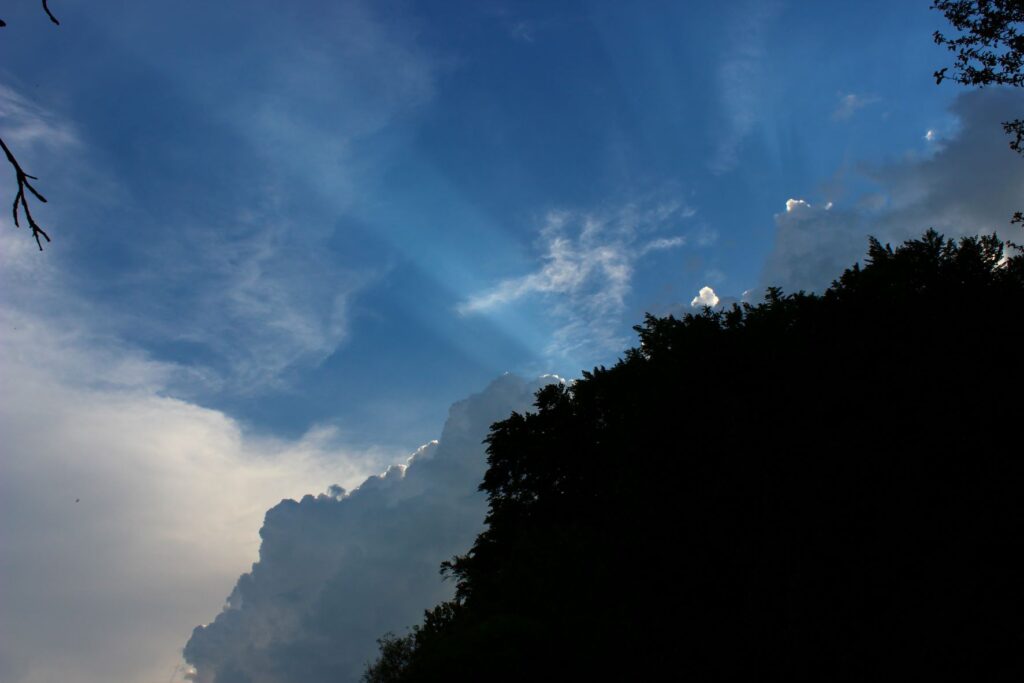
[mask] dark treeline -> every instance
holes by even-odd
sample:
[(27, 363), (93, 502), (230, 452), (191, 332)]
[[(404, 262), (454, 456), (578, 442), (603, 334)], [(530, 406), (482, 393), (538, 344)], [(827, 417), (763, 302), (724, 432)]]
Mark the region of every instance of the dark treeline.
[(457, 582), (456, 599), (434, 608), (408, 636), (383, 639), (380, 659), (366, 671), (367, 681), (606, 680), (1020, 680), (1024, 667), (1024, 452), (1020, 449), (1024, 259), (993, 236), (950, 242), (931, 232), (894, 250), (873, 240), (864, 266), (849, 268), (823, 295), (770, 291), (764, 303), (682, 317), (649, 318), (637, 329), (641, 342), (612, 368), (598, 368), (570, 386), (550, 386), (538, 393), (535, 412), (496, 423), (488, 439), (489, 469), (481, 487), (489, 496), (488, 524), (471, 549), (445, 568)]

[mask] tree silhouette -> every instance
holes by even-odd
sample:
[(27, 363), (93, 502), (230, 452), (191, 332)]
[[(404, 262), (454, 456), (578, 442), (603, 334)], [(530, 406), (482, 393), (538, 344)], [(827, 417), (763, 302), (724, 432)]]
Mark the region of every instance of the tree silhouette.
[[(940, 10), (960, 35), (951, 38), (940, 31), (933, 33), (936, 44), (944, 46), (955, 55), (951, 74), (948, 67), (937, 70), (934, 75), (938, 84), (947, 79), (969, 86), (1006, 85), (1021, 87), (1024, 83), (1024, 37), (1020, 31), (1024, 24), (1024, 3), (1019, 0), (936, 0), (931, 8)], [(1010, 148), (1024, 155), (1024, 120), (1019, 118), (1002, 123), (1005, 132), (1011, 136)], [(1024, 222), (1024, 212), (1017, 211), (1011, 222), (1018, 223)]]
[[(43, 203), (47, 201), (43, 195), (31, 184), (30, 180), (37, 180), (37, 178), (25, 172), (13, 153), (4, 140), (0, 136), (0, 147), (14, 171), (17, 189), (12, 209), (14, 223), (16, 227), (20, 227), (19, 212), (21, 212), (32, 233), (41, 252), (42, 248), (42, 241), (51, 242), (50, 237), (38, 224), (32, 215), (26, 191)], [(48, 7), (48, 0), (42, 0), (42, 7), (49, 20), (55, 25), (61, 24)], [(0, 18), (0, 28), (6, 27), (6, 23)]]
[(1020, 322), (1024, 317), (1024, 257), (992, 235), (952, 242), (931, 231), (894, 249), (871, 239), (865, 265), (849, 268), (821, 295), (770, 290), (764, 302), (678, 318), (649, 316), (637, 329), (641, 343), (611, 368), (597, 367), (570, 386), (550, 385), (536, 395), (536, 411), (495, 423), (487, 440), (489, 468), (481, 486), (490, 500), (485, 529), (468, 552), (443, 566), (457, 586), (455, 598), (429, 611), (407, 637), (383, 640), (382, 659), (367, 670), (366, 681), (615, 680), (1018, 680), (1024, 668), (1024, 589), (1020, 581), (1024, 549), (1024, 470), (1017, 427), (1021, 405)]

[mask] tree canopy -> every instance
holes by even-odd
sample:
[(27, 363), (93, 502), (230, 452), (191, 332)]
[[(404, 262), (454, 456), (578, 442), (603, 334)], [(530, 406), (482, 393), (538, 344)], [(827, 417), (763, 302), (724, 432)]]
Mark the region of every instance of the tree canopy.
[(894, 249), (871, 239), (865, 266), (850, 267), (821, 295), (770, 290), (764, 303), (679, 317), (648, 317), (637, 329), (640, 343), (611, 368), (596, 368), (571, 385), (546, 387), (536, 396), (536, 411), (495, 423), (487, 440), (489, 468), (481, 486), (490, 499), (486, 527), (469, 551), (443, 567), (457, 584), (456, 598), (431, 610), (407, 636), (383, 638), (381, 657), (366, 673), (366, 681), (597, 680), (878, 680), (896, 675), (963, 680), (1017, 680), (1024, 664), (1021, 572), (1024, 468), (1016, 426), (1021, 406), (1020, 322), (1024, 317), (1024, 257), (992, 235), (952, 242), (931, 231)]

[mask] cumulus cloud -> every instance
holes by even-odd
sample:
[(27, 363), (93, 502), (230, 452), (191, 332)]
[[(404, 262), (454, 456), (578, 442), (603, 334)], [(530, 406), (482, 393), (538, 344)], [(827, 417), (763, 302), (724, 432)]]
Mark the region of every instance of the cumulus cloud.
[[(378, 546), (359, 534), (333, 552), (321, 548), (328, 570), (365, 569), (358, 597), (346, 598), (344, 581), (329, 591), (310, 573), (300, 574), (313, 591), (342, 600), (353, 624), (365, 624), (345, 653), (346, 671), (358, 669), (371, 653), (375, 636), (417, 621), (421, 610), (451, 587), (437, 582), (437, 563), (468, 546), (482, 520), (482, 503), (475, 490), (484, 466), (481, 441), (490, 422), (529, 405), (533, 385), (507, 377), (478, 398), (453, 408), (441, 442), (421, 449), (408, 464), (366, 481), (368, 475), (404, 458), (393, 450), (351, 447), (333, 426), (315, 426), (297, 440), (254, 435), (223, 413), (169, 396), (169, 388), (193, 369), (155, 360), (117, 337), (83, 323), (87, 312), (60, 305), (65, 289), (52, 261), (40, 259), (10, 227), (0, 233), (0, 268), (7, 297), (0, 307), (0, 375), (4, 381), (0, 399), (0, 541), (4, 557), (0, 565), (0, 681), (18, 683), (182, 680), (181, 646), (194, 626), (208, 619), (258, 552), (260, 519), (275, 503), (336, 485), (355, 491), (345, 498), (337, 488), (320, 497), (283, 505), (267, 519), (261, 563), (236, 590), (232, 603), (258, 589), (283, 590), (270, 569), (283, 567), (279, 554), (291, 555), (273, 529), (298, 537), (311, 520), (306, 511), (340, 508), (344, 525), (376, 530)], [(285, 610), (286, 596), (270, 600), (250, 599), (239, 618), (246, 627), (269, 617), (262, 607)], [(371, 602), (372, 586), (411, 608), (404, 613), (385, 599)], [(239, 645), (242, 634), (224, 628), (228, 615), (209, 634), (227, 634)], [(199, 658), (230, 681), (221, 661)], [(299, 512), (293, 529), (284, 522), (293, 504)], [(355, 616), (360, 604), (381, 619)], [(296, 608), (293, 624), (312, 617)], [(339, 530), (319, 540), (347, 537)], [(310, 554), (315, 532), (306, 531)], [(402, 551), (402, 538), (417, 540)], [(295, 635), (296, 645), (314, 646)], [(307, 594), (295, 604), (309, 606)], [(44, 319), (32, 307), (48, 311)]]
[(491, 423), (530, 406), (535, 389), (557, 377), (528, 382), (507, 374), (476, 395), (453, 405), (439, 440), (421, 447), (404, 466), (394, 466), (381, 475), (369, 478), (349, 494), (336, 489), (322, 495), (284, 501), (266, 514), (258, 563), (239, 579), (222, 612), (209, 625), (197, 627), (185, 649), (185, 656), (196, 669), (193, 678), (201, 683), (267, 683), (356, 681), (376, 652), (375, 640), (387, 631), (398, 632), (420, 620), (423, 610), (452, 596), (453, 585), (441, 582), (439, 563), (468, 548), (482, 527), (486, 506), (485, 496), (476, 490), (486, 467), (482, 441)]
[(888, 165), (859, 169), (862, 183), (865, 179), (875, 186), (871, 191), (847, 203), (813, 205), (799, 198), (786, 201), (785, 210), (775, 215), (776, 239), (762, 276), (762, 285), (780, 286), (787, 290), (821, 291), (848, 266), (864, 257), (869, 234), (894, 244), (919, 236), (930, 226), (950, 237), (995, 231), (1011, 237), (1016, 229), (1008, 223), (1013, 212), (1024, 208), (1024, 159), (1010, 150), (1000, 122), (1017, 116), (1024, 107), (1024, 96), (1012, 90), (986, 90), (963, 93), (952, 104), (952, 113), (960, 119), (960, 132), (928, 156), (910, 156)]
[(713, 307), (718, 305), (720, 300), (714, 290), (709, 286), (704, 286), (699, 291), (698, 295), (691, 300), (691, 307)]
[(791, 199), (786, 200), (785, 207), (786, 213), (792, 213), (795, 211), (799, 211), (803, 209), (810, 208), (810, 204), (804, 200), (800, 199)]
[(458, 311), (464, 315), (490, 312), (529, 297), (541, 297), (550, 307), (551, 314), (559, 323), (547, 352), (556, 355), (566, 355), (581, 350), (619, 351), (626, 341), (618, 336), (618, 319), (623, 312), (637, 261), (650, 253), (677, 248), (687, 243), (684, 235), (656, 236), (659, 232), (672, 228), (693, 215), (693, 210), (679, 203), (663, 203), (649, 209), (631, 205), (612, 213), (589, 213), (554, 211), (547, 215), (540, 233), (541, 266), (532, 273), (502, 281), (492, 288), (470, 297), (459, 304)]
[(296, 441), (250, 435), (226, 414), (166, 396), (166, 382), (177, 370), (126, 346), (56, 322), (0, 306), (2, 392), (0, 396), (0, 538), (3, 560), (0, 565), (0, 679), (7, 683), (143, 681), (180, 680), (181, 640), (219, 601), (256, 552), (259, 542), (256, 531), (264, 511), (276, 502), (333, 483), (349, 487), (398, 457), (398, 453), (346, 447), (343, 436), (330, 427), (316, 427)]
[[(86, 323), (90, 309), (75, 304), (52, 260), (42, 259), (6, 224), (0, 232), (0, 278), (8, 295), (0, 307), (0, 374), (4, 385), (0, 397), (0, 541), (4, 557), (0, 565), (0, 681), (16, 683), (182, 680), (181, 646), (192, 628), (208, 618), (258, 552), (260, 519), (273, 504), (336, 484), (357, 491), (343, 500), (339, 489), (328, 490), (329, 501), (372, 516), (376, 513), (357, 500), (393, 505), (422, 521), (423, 544), (410, 546), (406, 557), (396, 545), (390, 566), (383, 545), (377, 551), (379, 576), (396, 583), (377, 587), (414, 607), (392, 621), (367, 619), (367, 630), (352, 641), (372, 648), (374, 636), (416, 622), (422, 609), (451, 586), (436, 583), (438, 562), (467, 547), (482, 519), (482, 504), (475, 491), (483, 465), (481, 440), (490, 422), (528, 405), (532, 387), (508, 377), (482, 399), (453, 409), (440, 445), (429, 445), (415, 455), (405, 477), (400, 466), (360, 486), (369, 474), (403, 458), (393, 450), (351, 447), (334, 427), (316, 425), (298, 440), (253, 435), (226, 414), (171, 397), (169, 389), (195, 369), (156, 360), (105, 330)], [(376, 527), (381, 545), (412, 533), (400, 518), (381, 513), (391, 527)], [(277, 541), (268, 535), (284, 517), (271, 515), (264, 536), (263, 567), (274, 567)], [(301, 511), (331, 507), (321, 497), (296, 504)], [(258, 588), (273, 583), (266, 573), (256, 570), (250, 577)], [(360, 667), (370, 651), (363, 650), (345, 664)], [(406, 585), (399, 577), (407, 559), (414, 572)], [(371, 526), (345, 512), (346, 524)], [(363, 553), (370, 545), (349, 546), (342, 552)], [(355, 598), (344, 609), (355, 610)]]

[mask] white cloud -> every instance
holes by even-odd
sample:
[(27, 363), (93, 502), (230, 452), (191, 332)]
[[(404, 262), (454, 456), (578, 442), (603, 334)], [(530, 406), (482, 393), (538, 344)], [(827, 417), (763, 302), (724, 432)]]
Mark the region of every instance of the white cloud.
[(259, 540), (255, 532), (266, 508), (283, 499), (336, 483), (351, 487), (398, 454), (347, 448), (335, 429), (316, 427), (296, 442), (250, 436), (227, 415), (163, 395), (165, 384), (176, 368), (151, 361), (124, 345), (104, 345), (77, 330), (6, 308), (0, 310), (4, 353), (0, 357), (4, 389), (0, 394), (0, 431), (3, 435), (0, 480), (3, 608), (0, 613), (0, 675), (6, 683), (167, 681), (179, 667), (181, 642), (255, 555)]
[[(269, 207), (254, 217), (247, 217), (239, 222), (252, 228), (247, 232), (237, 228), (232, 239), (215, 239), (221, 243), (211, 250), (189, 245), (198, 251), (190, 258), (183, 253), (177, 267), (161, 275), (180, 282), (192, 274), (201, 285), (191, 293), (192, 304), (187, 311), (150, 318), (146, 322), (156, 337), (200, 344), (218, 355), (222, 377), (234, 391), (257, 391), (278, 384), (292, 367), (316, 365), (335, 351), (347, 339), (350, 302), (375, 275), (370, 271), (360, 272), (338, 267), (327, 253), (315, 251), (323, 242), (316, 236), (300, 249), (288, 247), (297, 229), (292, 218), (276, 208)], [(166, 305), (177, 309), (181, 302), (169, 301)]]
[(758, 120), (765, 96), (763, 66), (766, 54), (765, 46), (767, 29), (779, 8), (774, 2), (745, 3), (737, 8), (724, 49), (726, 55), (718, 69), (717, 78), (725, 126), (718, 134), (717, 146), (709, 165), (711, 172), (718, 174), (727, 172), (735, 167), (739, 158), (740, 146), (753, 129)]
[(1017, 229), (1008, 223), (1013, 213), (1024, 208), (1024, 159), (1010, 150), (1000, 122), (1016, 116), (1024, 107), (1024, 99), (1019, 92), (1008, 90), (969, 91), (959, 96), (951, 108), (960, 121), (959, 133), (926, 157), (909, 157), (885, 166), (861, 169), (860, 184), (865, 178), (876, 186), (847, 207), (813, 206), (802, 200), (787, 200), (786, 211), (775, 215), (776, 239), (762, 276), (762, 285), (782, 286), (786, 291), (805, 290), (822, 291), (846, 268), (864, 257), (868, 235), (895, 244), (921, 235), (930, 226), (950, 237), (996, 231), (1011, 238)]
[(232, 48), (240, 55), (249, 50), (265, 51), (264, 36), (272, 36), (276, 58), (256, 69), (256, 85), (242, 90), (229, 103), (222, 100), (226, 82), (235, 81), (240, 65), (217, 55), (189, 88), (207, 102), (209, 112), (225, 129), (241, 136), (254, 160), (251, 174), (237, 183), (262, 189), (255, 203), (247, 193), (234, 201), (245, 209), (213, 225), (206, 217), (167, 232), (174, 267), (161, 257), (154, 280), (145, 283), (163, 291), (171, 281), (189, 294), (189, 307), (174, 299), (165, 303), (176, 311), (158, 317), (175, 320), (174, 325), (158, 326), (153, 336), (203, 345), (216, 354), (224, 380), (236, 391), (258, 391), (286, 380), (289, 369), (319, 364), (347, 340), (350, 303), (363, 287), (380, 276), (381, 268), (355, 267), (329, 247), (340, 216), (345, 215), (359, 197), (360, 182), (374, 174), (374, 155), (353, 155), (352, 147), (417, 109), (434, 95), (434, 62), (417, 44), (416, 37), (391, 18), (383, 22), (372, 3), (350, 2), (319, 8), (314, 27), (305, 16), (285, 10), (260, 12), (261, 20), (280, 23), (273, 32), (254, 32)]
[(704, 286), (699, 291), (698, 295), (691, 300), (691, 307), (712, 307), (717, 306), (720, 300), (714, 290), (709, 286)]
[(389, 631), (399, 633), (419, 621), (424, 610), (451, 596), (454, 587), (438, 576), (439, 563), (468, 548), (482, 527), (487, 502), (477, 487), (486, 467), (482, 441), (492, 423), (529, 406), (536, 388), (557, 378), (527, 382), (507, 374), (477, 394), (453, 405), (440, 439), (417, 450), (406, 467), (397, 466), (367, 480), (348, 495), (305, 496), (300, 502), (284, 501), (268, 512), (261, 533), (263, 541), (258, 562), (238, 582), (221, 614), (209, 625), (197, 628), (184, 651), (200, 683), (240, 680), (263, 683), (356, 681), (376, 652), (375, 639)]
[(490, 289), (469, 297), (458, 305), (458, 312), (465, 315), (491, 312), (530, 297), (541, 297), (550, 307), (551, 314), (558, 322), (548, 353), (566, 355), (581, 350), (620, 351), (625, 342), (617, 330), (618, 319), (623, 311), (637, 261), (650, 253), (680, 247), (686, 243), (685, 236), (655, 237), (657, 233), (672, 228), (693, 215), (693, 210), (678, 203), (663, 203), (648, 209), (630, 205), (614, 213), (580, 213), (554, 210), (547, 215), (540, 233), (541, 264), (538, 270), (523, 276), (506, 279)]
[[(120, 145), (145, 151), (145, 172), (129, 174), (107, 162), (118, 150), (90, 148), (90, 134), (108, 133), (107, 126), (83, 121), (80, 143), (73, 124), (13, 90), (0, 86), (0, 129), (8, 142), (19, 141), (18, 155), (29, 171), (41, 176), (39, 187), (51, 201), (37, 217), (54, 239), (49, 259), (59, 259), (70, 283), (57, 304), (64, 309), (79, 291), (90, 290), (77, 305), (97, 328), (173, 356), (181, 350), (205, 364), (190, 375), (210, 385), (193, 387), (192, 396), (208, 390), (259, 393), (288, 384), (299, 370), (320, 364), (346, 342), (353, 299), (387, 267), (358, 264), (336, 245), (339, 222), (363, 195), (359, 191), (379, 170), (382, 158), (374, 153), (354, 154), (351, 148), (410, 116), (433, 96), (436, 63), (420, 43), (411, 23), (380, 15), (378, 5), (360, 0), (319, 7), (313, 15), (268, 6), (246, 14), (248, 31), (231, 30), (232, 51), (223, 51), (227, 10), (215, 12), (198, 28), (190, 11), (172, 13), (156, 26), (142, 5), (124, 7), (118, 24), (133, 31), (112, 30), (103, 44), (162, 84), (172, 111), (183, 116), (181, 126), (128, 126)], [(148, 116), (145, 106), (126, 101), (126, 116)], [(187, 56), (174, 35), (193, 35)], [(132, 152), (118, 160), (134, 171)], [(182, 68), (182, 58), (203, 68)], [(248, 74), (240, 88), (238, 73)]]
[[(225, 414), (168, 396), (169, 388), (188, 380), (194, 369), (154, 360), (101, 327), (90, 325), (90, 308), (73, 299), (55, 261), (39, 257), (10, 229), (0, 232), (0, 263), (6, 298), (0, 309), (1, 355), (0, 442), (0, 532), (4, 560), (0, 565), (4, 602), (0, 615), (0, 681), (16, 683), (182, 680), (180, 649), (194, 625), (207, 620), (257, 553), (259, 525), (265, 511), (283, 498), (296, 498), (336, 483), (351, 489), (402, 455), (397, 452), (346, 447), (344, 435), (327, 426), (315, 427), (297, 441), (251, 435)], [(483, 516), (475, 490), (483, 465), (481, 440), (490, 422), (529, 404), (530, 390), (510, 377), (500, 387), (485, 400), (454, 410), (443, 438), (447, 451), (472, 460), (446, 460), (448, 469), (424, 479), (414, 474), (431, 470), (424, 466), (392, 470), (386, 481), (403, 480), (401, 491), (434, 506), (414, 512), (444, 538), (421, 533), (424, 544), (436, 540), (443, 553), (411, 562), (422, 571), (403, 589), (400, 562), (394, 566), (395, 620), (386, 623), (389, 629), (416, 622), (421, 609), (450, 586), (436, 586), (437, 563), (467, 546)], [(379, 624), (369, 618), (353, 643), (365, 646), (358, 657), (367, 657)], [(371, 498), (375, 480), (359, 489), (362, 500)], [(429, 446), (417, 458), (418, 463), (440, 447)], [(415, 597), (414, 586), (425, 586), (422, 600)], [(377, 528), (384, 543), (391, 531)], [(434, 508), (448, 511), (431, 519)], [(418, 492), (416, 481), (432, 489)]]
[(686, 245), (686, 238), (681, 236), (669, 238), (662, 238), (653, 240), (643, 245), (640, 250), (639, 255), (643, 256), (651, 252), (680, 247)]
[(810, 204), (804, 200), (800, 199), (791, 199), (786, 200), (785, 209), (788, 214), (806, 208), (810, 208)]
[[(52, 149), (61, 149), (78, 144), (78, 138), (71, 125), (53, 114), (45, 108), (30, 100), (6, 85), (0, 84), (0, 134), (18, 157), (17, 146), (34, 147), (44, 147)], [(7, 159), (0, 159), (5, 165)]]
[(833, 119), (839, 121), (849, 120), (859, 110), (878, 101), (878, 98), (870, 95), (860, 95), (853, 93), (840, 94), (838, 106), (831, 115)]

